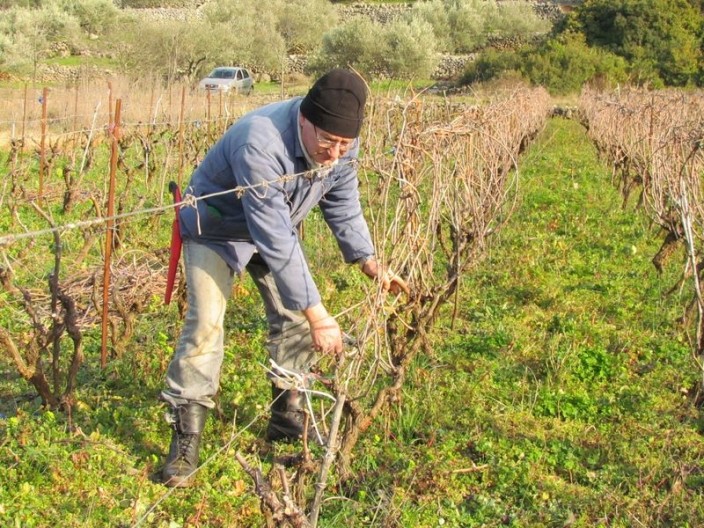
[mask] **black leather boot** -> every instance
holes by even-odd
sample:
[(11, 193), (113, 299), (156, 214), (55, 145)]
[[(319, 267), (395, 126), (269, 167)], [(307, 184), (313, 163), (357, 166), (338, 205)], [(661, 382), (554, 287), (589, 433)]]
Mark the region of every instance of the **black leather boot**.
[[(271, 415), (267, 430), (266, 439), (272, 442), (281, 441), (294, 441), (303, 438), (306, 411), (303, 394), (294, 389), (290, 390), (280, 389), (272, 384), (272, 396)], [(315, 442), (320, 442), (310, 419), (308, 429), (308, 439)]]
[(193, 474), (199, 464), (199, 450), (201, 437), (208, 412), (207, 408), (198, 404), (187, 404), (172, 408), (171, 414), (173, 430), (169, 453), (164, 467), (162, 471), (162, 482), (168, 487), (189, 487), (193, 482), (194, 478)]

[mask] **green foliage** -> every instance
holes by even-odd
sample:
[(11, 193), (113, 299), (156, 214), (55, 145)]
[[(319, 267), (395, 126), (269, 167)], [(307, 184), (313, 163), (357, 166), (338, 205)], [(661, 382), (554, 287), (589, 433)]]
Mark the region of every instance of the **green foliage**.
[(55, 45), (73, 51), (87, 46), (88, 39), (108, 35), (117, 30), (125, 18), (110, 0), (45, 0), (29, 6), (18, 3), (8, 9), (0, 10), (0, 47), (3, 52), (0, 56), (0, 65), (20, 71), (35, 68), (39, 62), (53, 58)]
[(278, 2), (266, 2), (266, 9), (276, 9), (278, 13), (277, 20), (277, 30), (284, 40), (288, 53), (306, 53), (316, 49), (319, 45), (323, 34), (338, 23), (336, 13), (329, 1), (325, 0), (278, 0)]
[(132, 24), (125, 34), (127, 39), (139, 44), (122, 49), (121, 59), (128, 69), (136, 73), (141, 71), (141, 76), (150, 75), (170, 81), (183, 77), (195, 80), (201, 65), (208, 59), (212, 43), (214, 42), (216, 31), (209, 31), (206, 22), (188, 24), (178, 21), (168, 22), (143, 22)]
[(50, 48), (53, 43), (62, 42), (74, 42), (79, 38), (80, 32), (79, 23), (76, 18), (62, 10), (57, 3), (51, 2), (34, 9), (25, 9), (14, 7), (7, 10), (0, 11), (0, 34), (5, 36), (3, 60), (6, 65), (16, 67), (27, 65), (35, 67), (41, 59), (50, 55)]
[(607, 86), (613, 86), (619, 83), (625, 82), (628, 78), (626, 61), (611, 53), (587, 46), (582, 36), (578, 34), (566, 34), (548, 41), (533, 52), (524, 52), (521, 66), (521, 70), (533, 83), (543, 85), (555, 94), (577, 93), (585, 83), (596, 80)]
[(119, 7), (124, 8), (140, 9), (149, 8), (195, 8), (199, 6), (203, 3), (202, 0), (115, 0), (115, 2)]
[(309, 73), (318, 74), (328, 70), (333, 67), (343, 67), (352, 66), (367, 76), (380, 70), (383, 58), (383, 50), (379, 49), (379, 37), (382, 33), (382, 26), (365, 17), (356, 17), (343, 26), (335, 27), (324, 35), (320, 50), (309, 58), (307, 66)]
[(534, 84), (544, 86), (553, 94), (560, 95), (578, 92), (586, 82), (597, 82), (604, 86), (611, 86), (628, 81), (627, 63), (623, 58), (600, 49), (587, 46), (582, 35), (577, 33), (565, 33), (538, 46), (528, 46), (517, 52), (504, 52), (493, 50), (484, 51), (475, 61), (468, 64), (461, 79), (462, 84), (489, 81), (511, 72), (518, 72)]
[(684, 0), (588, 0), (576, 9), (576, 15), (568, 17), (555, 28), (555, 35), (542, 44), (525, 48), (518, 59), (511, 51), (505, 56), (491, 51), (484, 53), (475, 63), (468, 66), (463, 76), (462, 83), (482, 81), (498, 77), (501, 73), (517, 69), (534, 83), (545, 86), (554, 94), (576, 93), (587, 82), (597, 81), (604, 86), (612, 86), (629, 81), (654, 87), (701, 84), (704, 66), (704, 16)]
[(537, 35), (546, 34), (550, 29), (550, 22), (539, 17), (530, 3), (521, 1), (511, 0), (498, 2), (496, 10), (489, 14), (487, 22), (489, 32), (491, 35), (506, 38), (531, 39)]
[(431, 25), (437, 42), (436, 47), (439, 51), (447, 53), (466, 53), (475, 51), (488, 43), (490, 37), (499, 37), (524, 38), (547, 32), (550, 24), (546, 21), (539, 18), (528, 2), (503, 2), (475, 0), (431, 0), (426, 2), (416, 2), (405, 17), (406, 21), (421, 20)]
[(419, 21), (412, 21), (411, 24), (399, 21), (384, 29), (383, 37), (385, 43), (383, 59), (383, 70), (392, 78), (400, 79), (423, 78), (428, 78), (436, 66), (438, 61), (435, 51), (435, 42), (430, 24)]
[(425, 22), (417, 20), (409, 22), (400, 21), (387, 25), (383, 25), (359, 16), (346, 25), (337, 27), (324, 35), (321, 50), (308, 60), (307, 68), (310, 73), (317, 75), (333, 67), (342, 67), (351, 66), (369, 78), (378, 76), (402, 79), (424, 78), (429, 76), (437, 64), (438, 59), (435, 52), (435, 42), (431, 26)]
[(489, 35), (486, 30), (486, 19), (496, 8), (496, 2), (485, 2), (481, 0), (465, 0), (458, 2), (446, 2), (448, 9), (448, 17), (455, 53), (466, 53), (471, 52), (487, 43)]
[[(229, 0), (221, 2), (208, 4), (204, 9), (205, 20), (203, 30), (208, 31), (212, 40), (205, 46), (208, 55), (200, 72), (205, 74), (212, 66), (235, 64), (245, 65), (255, 69), (259, 66), (277, 72), (280, 68), (281, 59), (286, 51), (286, 43), (282, 35), (277, 30), (278, 15), (276, 9), (269, 9), (266, 4), (241, 0)], [(201, 38), (202, 34), (198, 32), (190, 38), (196, 39)]]
[(625, 58), (632, 63), (635, 79), (642, 83), (660, 80), (670, 86), (683, 86), (695, 82), (702, 64), (702, 13), (685, 0), (587, 0), (577, 11), (576, 17), (589, 45), (601, 47)]
[(85, 32), (95, 35), (101, 35), (107, 33), (118, 21), (121, 13), (111, 0), (61, 0), (62, 7), (65, 12), (77, 18), (80, 26)]
[(462, 85), (489, 81), (497, 78), (506, 72), (519, 71), (522, 63), (522, 56), (517, 52), (510, 52), (500, 51), (493, 49), (487, 49), (478, 56), (476, 60), (472, 61), (467, 64), (460, 80)]
[(41, 6), (44, 2), (44, 0), (0, 0), (0, 10), (4, 10), (12, 8), (37, 8)]
[(454, 46), (448, 13), (444, 0), (430, 0), (423, 2), (418, 2), (414, 3), (410, 11), (404, 18), (408, 23), (415, 20), (426, 22), (432, 27), (436, 43), (436, 47), (439, 52), (449, 53), (454, 51)]
[(122, 67), (141, 77), (145, 71), (169, 81), (179, 78), (194, 81), (215, 66), (227, 64), (245, 65), (255, 71), (280, 72), (287, 54), (306, 54), (310, 57), (309, 72), (319, 72), (333, 65), (352, 65), (372, 76), (406, 79), (426, 77), (432, 73), (439, 59), (435, 52), (464, 53), (485, 45), (489, 38), (530, 36), (545, 31), (547, 22), (540, 20), (527, 3), (474, 0), (434, 0), (430, 2), (415, 2), (403, 19), (391, 24), (378, 24), (365, 17), (364, 22), (354, 21), (340, 28), (332, 4), (326, 0), (275, 0), (265, 3), (246, 0), (228, 0), (206, 3), (201, 10), (203, 17), (172, 21), (155, 21), (137, 16), (131, 11), (121, 12), (116, 8), (193, 7), (191, 0), (174, 1), (166, 4), (149, 0), (136, 0), (114, 3), (109, 0), (45, 0), (15, 8), (19, 11), (32, 11), (33, 20), (39, 17), (35, 12), (48, 9), (59, 10), (75, 25), (70, 37), (53, 39), (50, 31), (62, 17), (52, 17), (52, 25), (30, 24), (25, 31), (33, 47), (30, 53), (17, 32), (0, 29), (0, 44), (6, 52), (3, 56), (6, 66), (36, 64), (48, 56), (45, 45), (47, 41), (68, 41), (71, 49), (101, 47), (94, 39), (103, 36), (116, 44), (110, 51)]
[(257, 71), (279, 72), (287, 53), (299, 53), (308, 51), (317, 45), (324, 31), (336, 21), (330, 4), (322, 0), (297, 0), (293, 2), (276, 1), (264, 3), (245, 0), (225, 0), (206, 4), (202, 10), (202, 19), (180, 21), (141, 23), (132, 27), (127, 40), (130, 44), (124, 51), (124, 60), (133, 71), (147, 70), (168, 79), (183, 77), (195, 81), (216, 66), (227, 65), (243, 65)]

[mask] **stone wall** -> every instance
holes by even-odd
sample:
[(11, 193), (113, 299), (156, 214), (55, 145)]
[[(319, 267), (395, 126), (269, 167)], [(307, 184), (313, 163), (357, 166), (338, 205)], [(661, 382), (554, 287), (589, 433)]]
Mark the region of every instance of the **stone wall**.
[[(365, 16), (375, 21), (383, 24), (392, 22), (412, 7), (412, 3), (404, 4), (381, 4), (356, 3), (352, 4), (335, 4), (340, 17), (343, 21), (355, 16)], [(577, 2), (557, 2), (549, 0), (532, 0), (530, 2), (536, 12), (540, 17), (552, 20), (559, 19), (563, 14), (563, 10), (562, 5), (570, 5)]]
[[(412, 7), (412, 3), (377, 4), (361, 3), (335, 4), (338, 15), (343, 22), (355, 16), (365, 16), (376, 22), (384, 24), (392, 22), (398, 18)], [(172, 20), (187, 20), (200, 17), (204, 3), (195, 9), (163, 8), (124, 9), (126, 11), (148, 19), (165, 21)], [(538, 15), (547, 19), (554, 20), (561, 17), (565, 6), (569, 6), (580, 2), (559, 2), (548, 0), (531, 0), (531, 4)]]
[[(470, 54), (468, 55), (442, 55), (438, 65), (431, 76), (435, 80), (446, 80), (455, 78), (463, 71), (466, 64), (474, 59), (476, 55)], [(306, 65), (306, 57), (302, 55), (292, 55), (288, 57), (287, 72), (291, 74), (304, 74)]]

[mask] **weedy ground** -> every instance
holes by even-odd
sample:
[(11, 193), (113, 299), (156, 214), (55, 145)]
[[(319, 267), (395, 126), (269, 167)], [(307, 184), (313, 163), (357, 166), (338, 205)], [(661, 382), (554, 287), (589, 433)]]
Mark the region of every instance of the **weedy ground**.
[[(463, 282), (455, 314), (449, 305), (434, 337), (434, 346), (414, 364), (400, 402), (357, 444), (353, 479), (340, 485), (332, 478), (322, 510), (320, 526), (433, 527), (438, 526), (589, 527), (691, 527), (704, 525), (704, 423), (696, 402), (701, 376), (680, 321), (686, 301), (679, 290), (669, 293), (683, 266), (677, 254), (661, 276), (650, 263), (661, 242), (660, 234), (634, 202), (624, 206), (607, 170), (577, 122), (554, 117), (522, 158), (517, 207), (509, 223), (499, 232), (486, 259)], [(164, 308), (158, 298), (140, 320), (131, 349), (99, 369), (99, 335), (86, 335), (86, 355), (72, 416), (44, 411), (4, 358), (0, 360), (0, 525), (25, 527), (40, 526), (260, 526), (264, 523), (250, 481), (234, 458), (234, 452), (262, 454), (268, 387), (262, 369), (266, 328), (254, 288), (245, 279), (229, 307), (225, 366), (218, 413), (208, 423), (197, 487), (171, 492), (152, 480), (165, 455), (169, 435), (157, 397), (180, 325), (175, 306)], [(354, 288), (354, 274), (338, 269), (325, 272), (337, 289)]]

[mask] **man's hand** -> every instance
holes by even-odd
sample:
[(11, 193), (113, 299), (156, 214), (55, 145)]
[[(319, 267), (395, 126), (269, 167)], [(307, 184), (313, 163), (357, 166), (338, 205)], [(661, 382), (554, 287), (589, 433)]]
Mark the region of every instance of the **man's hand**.
[(410, 290), (406, 282), (388, 268), (384, 268), (377, 262), (375, 258), (370, 258), (361, 264), (362, 272), (371, 278), (375, 279), (380, 283), (381, 287), (384, 292), (390, 292), (397, 295), (403, 291), (409, 296)]
[(302, 311), (309, 323), (312, 340), (314, 349), (325, 354), (333, 354), (337, 356), (342, 353), (343, 349), (342, 334), (339, 325), (334, 317), (330, 316), (322, 303)]

